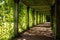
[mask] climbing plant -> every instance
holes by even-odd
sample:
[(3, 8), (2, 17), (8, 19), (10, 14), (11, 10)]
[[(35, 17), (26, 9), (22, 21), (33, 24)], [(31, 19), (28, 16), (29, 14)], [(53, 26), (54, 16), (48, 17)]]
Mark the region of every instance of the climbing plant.
[(39, 22), (40, 16), (38, 12), (38, 25), (40, 21)]
[(2, 0), (4, 1), (0, 0), (0, 40), (8, 40), (13, 37), (14, 37), (14, 20), (13, 16), (14, 12), (14, 4), (13, 0)]
[(27, 29), (28, 25), (28, 15), (27, 10), (27, 6), (22, 3), (19, 3), (19, 20), (18, 31), (21, 32)]
[(33, 20), (34, 22), (33, 17), (33, 13), (31, 7), (29, 10), (29, 27), (32, 27), (33, 25)]

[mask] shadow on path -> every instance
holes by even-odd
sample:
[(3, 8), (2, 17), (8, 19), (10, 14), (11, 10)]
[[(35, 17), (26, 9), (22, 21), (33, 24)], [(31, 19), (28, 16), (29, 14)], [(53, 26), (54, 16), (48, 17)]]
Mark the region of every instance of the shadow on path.
[(50, 26), (50, 22), (45, 22), (47, 23), (36, 25), (38, 26), (34, 27), (27, 31), (20, 35), (22, 36), (14, 39), (15, 40), (55, 40), (53, 31), (52, 31)]

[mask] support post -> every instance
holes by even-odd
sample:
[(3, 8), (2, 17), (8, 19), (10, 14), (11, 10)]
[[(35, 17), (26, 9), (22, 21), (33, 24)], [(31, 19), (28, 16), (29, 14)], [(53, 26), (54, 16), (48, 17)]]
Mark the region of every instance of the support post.
[(43, 14), (41, 12), (41, 23), (43, 23)]
[(55, 10), (55, 4), (51, 6), (51, 26), (53, 31), (53, 26), (54, 28), (53, 24), (54, 26), (54, 22)]
[(19, 0), (14, 0), (15, 9), (14, 16), (14, 30), (15, 36), (18, 36), (18, 12), (19, 14), (18, 10), (19, 6), (18, 8), (19, 2)]
[(40, 23), (40, 12), (39, 14), (39, 25)]
[(53, 31), (53, 6), (51, 6), (51, 25)]
[(57, 39), (55, 40), (60, 40), (60, 0), (56, 0), (56, 4), (57, 2), (56, 7), (56, 37)]
[(36, 25), (36, 11), (34, 11), (34, 25)]
[(34, 25), (34, 14), (35, 10), (33, 9), (32, 13), (33, 11), (33, 27)]
[(28, 16), (28, 25), (27, 29), (29, 30), (29, 6), (27, 6), (27, 10)]
[(42, 14), (42, 24), (43, 22), (43, 12)]

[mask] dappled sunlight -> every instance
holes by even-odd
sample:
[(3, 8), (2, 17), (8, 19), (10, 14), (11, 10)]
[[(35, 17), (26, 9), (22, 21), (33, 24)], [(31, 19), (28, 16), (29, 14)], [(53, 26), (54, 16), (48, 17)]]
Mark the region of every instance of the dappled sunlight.
[[(29, 29), (31, 29), (25, 32), (21, 36), (22, 36), (21, 38), (19, 37), (19, 38), (16, 38), (16, 40), (20, 39), (20, 40), (32, 40), (33, 39), (33, 40), (40, 40), (41, 39), (41, 40), (44, 40), (44, 39), (48, 40), (49, 39), (49, 40), (54, 40), (54, 36), (55, 36), (53, 31), (51, 30), (51, 27), (49, 25), (45, 25), (45, 24), (50, 24), (50, 22), (46, 22), (47, 23), (39, 24), (39, 26), (36, 25), (35, 27)], [(45, 27), (40, 25), (45, 25)], [(47, 26), (47, 27), (46, 26)], [(25, 39), (24, 39), (25, 38)]]
[(54, 13), (55, 9), (55, 0), (41, 0), (43, 1), (39, 0), (0, 0), (0, 40), (41, 40), (39, 39), (43, 40), (47, 39), (45, 40), (54, 40), (55, 39), (56, 27), (56, 14)]

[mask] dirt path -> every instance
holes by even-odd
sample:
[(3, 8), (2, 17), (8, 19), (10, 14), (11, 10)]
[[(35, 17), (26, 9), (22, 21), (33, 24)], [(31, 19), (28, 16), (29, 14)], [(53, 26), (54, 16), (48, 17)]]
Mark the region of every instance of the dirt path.
[(22, 35), (22, 37), (19, 37), (13, 40), (55, 40), (54, 37), (54, 35), (52, 31), (50, 26), (50, 22), (46, 22), (46, 23), (38, 25), (37, 26), (32, 28), (26, 32), (25, 31)]

